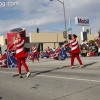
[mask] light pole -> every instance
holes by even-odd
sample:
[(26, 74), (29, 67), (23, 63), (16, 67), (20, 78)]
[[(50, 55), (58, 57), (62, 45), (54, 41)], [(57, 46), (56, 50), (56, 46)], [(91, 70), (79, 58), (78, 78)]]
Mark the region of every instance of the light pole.
[[(67, 41), (67, 34), (66, 21), (66, 13), (65, 9), (64, 0), (63, 2), (59, 0), (56, 1), (58, 1), (63, 5), (64, 17), (65, 28), (66, 36), (66, 43)], [(52, 1), (54, 0), (49, 0)]]
[[(69, 19), (69, 28), (71, 28), (71, 20), (70, 15), (70, 11), (68, 11)], [(72, 34), (72, 31), (70, 29), (70, 34)]]
[[(68, 12), (69, 20), (69, 30), (71, 27), (71, 22), (70, 11), (65, 11)], [(56, 10), (56, 12), (59, 12), (61, 10)], [(70, 34), (72, 34), (72, 31), (70, 29)]]

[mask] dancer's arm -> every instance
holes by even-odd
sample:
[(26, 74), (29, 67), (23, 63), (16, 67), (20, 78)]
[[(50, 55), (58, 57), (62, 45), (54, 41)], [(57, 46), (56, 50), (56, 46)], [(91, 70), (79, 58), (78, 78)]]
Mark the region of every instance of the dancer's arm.
[(64, 46), (68, 46), (77, 40), (74, 39), (70, 41), (68, 42), (70, 43), (64, 44)]
[(70, 42), (64, 45), (65, 46), (69, 46), (70, 44)]
[(20, 40), (16, 39), (13, 44), (8, 47), (9, 49), (9, 50), (13, 48), (13, 46), (19, 42), (19, 41)]
[(8, 47), (9, 50), (13, 48), (14, 44), (13, 44)]

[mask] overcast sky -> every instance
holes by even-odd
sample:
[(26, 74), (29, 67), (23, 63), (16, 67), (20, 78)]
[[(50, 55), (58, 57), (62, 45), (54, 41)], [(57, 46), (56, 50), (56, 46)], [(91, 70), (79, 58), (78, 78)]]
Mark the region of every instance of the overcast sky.
[[(63, 32), (59, 30), (64, 30), (64, 23), (63, 8), (62, 4), (56, 0), (52, 1), (48, 0), (0, 0), (0, 35), (6, 34), (7, 32), (8, 31), (15, 28), (26, 28), (27, 34), (27, 35), (31, 32), (36, 32), (36, 28), (40, 28), (40, 32)], [(76, 26), (75, 23), (75, 17), (78, 16), (85, 17), (89, 17), (90, 21), (90, 26), (84, 28), (87, 29), (87, 28), (89, 29), (91, 28), (92, 33), (97, 33), (97, 32), (100, 28), (100, 0), (64, 0), (65, 3), (66, 14), (67, 24), (67, 29), (69, 28), (68, 19), (68, 11), (70, 11), (71, 21), (71, 26), (73, 30), (72, 32), (76, 34), (79, 33), (82, 29), (82, 27), (80, 26)], [(15, 2), (19, 3), (12, 6), (8, 5), (9, 2), (13, 2), (13, 5)], [(56, 10), (59, 10), (59, 12), (56, 12)], [(54, 29), (59, 29), (57, 30), (52, 30)]]

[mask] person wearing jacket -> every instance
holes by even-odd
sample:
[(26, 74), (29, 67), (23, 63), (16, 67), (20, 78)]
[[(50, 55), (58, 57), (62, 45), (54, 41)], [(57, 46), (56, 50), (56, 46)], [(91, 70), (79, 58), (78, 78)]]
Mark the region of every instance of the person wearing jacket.
[(71, 53), (71, 67), (72, 69), (74, 65), (74, 61), (75, 57), (76, 57), (80, 64), (80, 67), (83, 68), (84, 67), (82, 62), (79, 56), (80, 52), (80, 50), (77, 39), (76, 40), (77, 36), (74, 34), (73, 34), (70, 41), (69, 42), (69, 43), (63, 45), (66, 46), (71, 46), (70, 55)]
[(23, 78), (21, 72), (21, 65), (23, 65), (26, 70), (27, 74), (26, 73), (27, 79), (30, 75), (30, 72), (28, 67), (25, 61), (26, 55), (26, 53), (24, 49), (25, 41), (24, 37), (23, 39), (23, 34), (21, 34), (20, 31), (17, 35), (17, 37), (13, 44), (9, 47), (8, 46), (9, 50), (14, 46), (16, 46), (16, 56), (15, 56), (17, 60), (18, 64), (18, 70), (20, 79), (21, 78)]

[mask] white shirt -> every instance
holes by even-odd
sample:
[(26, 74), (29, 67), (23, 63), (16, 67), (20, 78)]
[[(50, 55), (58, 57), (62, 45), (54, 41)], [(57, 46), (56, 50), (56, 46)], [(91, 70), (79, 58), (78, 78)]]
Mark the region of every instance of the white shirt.
[(100, 52), (100, 47), (98, 47), (98, 52)]

